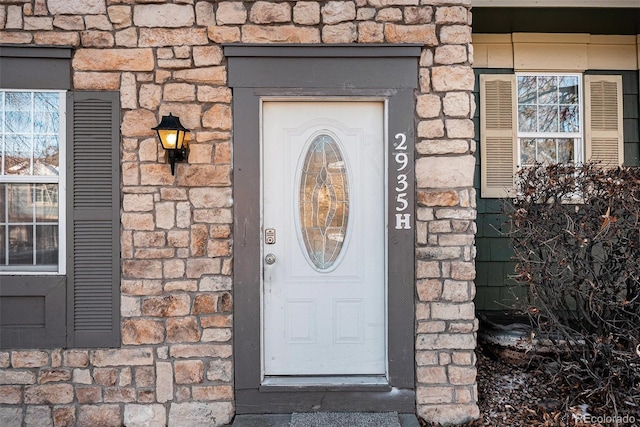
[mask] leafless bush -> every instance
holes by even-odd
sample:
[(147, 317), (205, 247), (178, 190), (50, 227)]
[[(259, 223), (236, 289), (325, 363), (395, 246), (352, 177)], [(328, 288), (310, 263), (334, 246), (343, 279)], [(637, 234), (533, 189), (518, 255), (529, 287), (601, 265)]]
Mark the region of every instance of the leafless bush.
[(521, 168), (517, 178), (519, 192), (517, 197), (505, 201), (505, 212), (508, 216), (516, 263), (516, 279), (529, 288), (529, 314), (538, 338), (554, 346), (561, 368), (558, 372), (562, 379), (574, 387), (576, 400), (592, 400), (610, 414), (640, 414), (640, 168), (605, 169), (596, 164), (589, 163), (580, 166), (558, 165)]

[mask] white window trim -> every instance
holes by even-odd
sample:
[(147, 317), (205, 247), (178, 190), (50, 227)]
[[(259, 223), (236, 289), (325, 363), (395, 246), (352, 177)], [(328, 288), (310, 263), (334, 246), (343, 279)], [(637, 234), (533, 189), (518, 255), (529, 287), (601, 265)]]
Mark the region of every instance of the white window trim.
[(518, 92), (518, 77), (525, 76), (573, 76), (578, 78), (578, 85), (579, 101), (578, 105), (579, 111), (579, 132), (523, 132), (519, 131), (520, 125), (518, 108), (520, 104), (517, 99), (515, 103), (516, 109), (515, 113), (517, 143), (516, 144), (517, 168), (520, 168), (521, 150), (520, 140), (526, 138), (559, 138), (574, 139), (574, 159), (573, 164), (578, 164), (584, 162), (585, 143), (584, 104), (585, 93), (584, 90), (584, 74), (580, 73), (546, 72), (515, 72), (516, 95)]
[[(1, 181), (3, 183), (58, 183), (58, 267), (57, 271), (49, 271), (39, 270), (37, 266), (30, 266), (29, 270), (24, 270), (22, 265), (10, 266), (4, 266), (0, 271), (0, 276), (5, 275), (44, 275), (53, 276), (66, 274), (66, 266), (67, 252), (66, 247), (67, 233), (66, 202), (67, 182), (66, 178), (67, 138), (67, 112), (66, 91), (56, 90), (32, 89), (0, 89), (2, 92), (48, 92), (59, 93), (59, 173), (57, 178), (45, 176), (27, 176), (21, 175), (17, 176), (3, 175)], [(1, 248), (4, 252), (6, 242), (2, 242)], [(5, 165), (0, 165), (3, 169)]]

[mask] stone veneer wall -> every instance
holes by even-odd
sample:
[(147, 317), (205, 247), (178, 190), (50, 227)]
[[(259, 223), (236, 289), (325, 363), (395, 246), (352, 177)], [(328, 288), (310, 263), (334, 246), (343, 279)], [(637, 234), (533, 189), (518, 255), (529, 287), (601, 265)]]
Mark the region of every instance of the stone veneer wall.
[[(0, 425), (59, 426), (173, 425), (182, 427), (226, 424), (234, 415), (232, 338), (232, 260), (231, 93), (221, 43), (424, 43), (419, 72), (420, 86), (416, 98), (417, 147), (416, 278), (416, 334), (417, 414), (432, 421), (459, 423), (479, 415), (475, 382), (474, 247), (475, 224), (473, 98), (470, 0), (234, 1), (176, 0), (170, 3), (160, 0), (0, 0), (0, 43), (20, 45), (64, 45), (76, 48), (72, 63), (74, 90), (120, 90), (122, 114), (122, 282), (121, 287), (122, 345), (121, 349), (49, 349), (0, 351)], [(150, 128), (169, 112), (180, 117), (183, 124), (192, 130), (188, 165), (178, 164), (175, 178), (162, 160), (164, 155)]]

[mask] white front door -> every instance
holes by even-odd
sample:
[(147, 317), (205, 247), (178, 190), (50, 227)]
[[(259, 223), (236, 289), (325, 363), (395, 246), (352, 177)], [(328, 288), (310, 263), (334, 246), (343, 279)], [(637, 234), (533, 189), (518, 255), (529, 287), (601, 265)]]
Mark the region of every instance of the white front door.
[(386, 375), (386, 297), (384, 115), (384, 103), (376, 101), (263, 101), (262, 106), (263, 145), (262, 150), (263, 237), (262, 242), (263, 276), (263, 372), (265, 376), (301, 375)]

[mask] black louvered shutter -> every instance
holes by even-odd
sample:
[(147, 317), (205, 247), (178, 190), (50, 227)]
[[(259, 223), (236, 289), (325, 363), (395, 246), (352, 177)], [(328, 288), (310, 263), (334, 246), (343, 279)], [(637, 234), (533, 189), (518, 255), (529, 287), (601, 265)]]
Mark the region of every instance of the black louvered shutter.
[(120, 198), (119, 193), (119, 128), (120, 120), (118, 92), (73, 92), (68, 94), (73, 116), (69, 128), (71, 146), (68, 151), (68, 171), (67, 206), (70, 226), (67, 243), (68, 262), (67, 335), (68, 347), (118, 347), (120, 343), (120, 317), (119, 308), (120, 268), (119, 225)]

